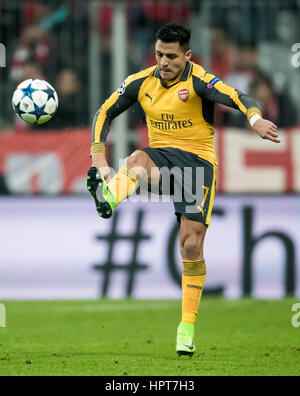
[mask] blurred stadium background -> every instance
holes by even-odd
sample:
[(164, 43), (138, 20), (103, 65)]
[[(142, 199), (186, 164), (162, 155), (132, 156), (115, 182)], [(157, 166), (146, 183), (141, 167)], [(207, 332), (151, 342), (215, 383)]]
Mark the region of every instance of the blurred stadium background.
[[(126, 1), (64, 0), (0, 0), (0, 41), (6, 48), (5, 66), (3, 50), (0, 72), (0, 299), (92, 299), (104, 296), (114, 298), (181, 298), (177, 221), (171, 203), (124, 203), (111, 221), (104, 221), (98, 218), (85, 186), (85, 174), (90, 165), (89, 153), (92, 116), (109, 94), (120, 86), (126, 76), (154, 64), (154, 37), (158, 28), (171, 20), (192, 27), (192, 48), (195, 60), (229, 84), (257, 98), (265, 116), (280, 126), (282, 143), (277, 145), (262, 141), (249, 130), (243, 117), (237, 112), (221, 106), (216, 107), (216, 146), (220, 162), (217, 183), (218, 193), (211, 228), (207, 235), (206, 255), (208, 266), (207, 293), (231, 297), (250, 296), (268, 298), (300, 295), (300, 171), (300, 57), (296, 52), (300, 47), (300, 6), (300, 0), (212, 0), (130, 0)], [(14, 115), (11, 105), (13, 91), (19, 82), (32, 77), (45, 79), (55, 86), (60, 100), (59, 110), (53, 120), (43, 126), (31, 128)], [(147, 145), (147, 134), (141, 107), (135, 106), (115, 121), (109, 139), (108, 155), (110, 163), (116, 168), (119, 160), (138, 148)]]

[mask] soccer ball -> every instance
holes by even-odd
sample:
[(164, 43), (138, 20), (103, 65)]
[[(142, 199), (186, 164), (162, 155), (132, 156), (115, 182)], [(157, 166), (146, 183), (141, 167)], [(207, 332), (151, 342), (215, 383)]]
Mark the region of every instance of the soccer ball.
[(58, 107), (58, 97), (54, 88), (46, 81), (38, 79), (30, 79), (20, 83), (15, 91), (12, 100), (12, 104), (15, 112), (26, 122), (30, 124), (43, 124), (49, 121), (55, 113)]

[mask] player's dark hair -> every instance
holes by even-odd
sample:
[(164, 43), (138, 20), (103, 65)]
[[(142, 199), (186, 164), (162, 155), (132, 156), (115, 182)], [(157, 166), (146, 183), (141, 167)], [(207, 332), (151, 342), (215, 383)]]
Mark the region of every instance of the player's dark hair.
[(157, 33), (156, 36), (156, 41), (160, 40), (165, 43), (170, 43), (179, 42), (180, 45), (185, 52), (189, 50), (190, 46), (191, 30), (183, 26), (179, 25), (175, 23), (169, 23), (161, 28)]

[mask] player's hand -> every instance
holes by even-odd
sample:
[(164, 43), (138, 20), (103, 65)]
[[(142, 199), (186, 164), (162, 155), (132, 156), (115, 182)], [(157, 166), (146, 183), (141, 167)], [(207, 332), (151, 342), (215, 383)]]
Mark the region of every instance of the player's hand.
[(94, 154), (92, 158), (93, 161), (92, 166), (96, 167), (100, 172), (103, 178), (108, 182), (109, 182), (110, 178), (110, 169), (106, 160), (105, 155), (106, 154)]
[(260, 119), (259, 119), (254, 123), (253, 128), (261, 138), (269, 140), (276, 143), (280, 143), (280, 141), (278, 138), (279, 136), (277, 131), (278, 127), (272, 122), (268, 120), (262, 118)]

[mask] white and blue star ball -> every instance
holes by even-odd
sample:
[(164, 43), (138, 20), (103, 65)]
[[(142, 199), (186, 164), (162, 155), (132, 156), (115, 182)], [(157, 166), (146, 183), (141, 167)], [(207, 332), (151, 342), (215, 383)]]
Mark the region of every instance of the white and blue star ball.
[(49, 121), (53, 116), (57, 110), (58, 106), (58, 97), (54, 88), (46, 81), (38, 79), (30, 79), (20, 83), (15, 91), (12, 100), (12, 104), (15, 112), (19, 116), (26, 122), (30, 124), (43, 124)]

